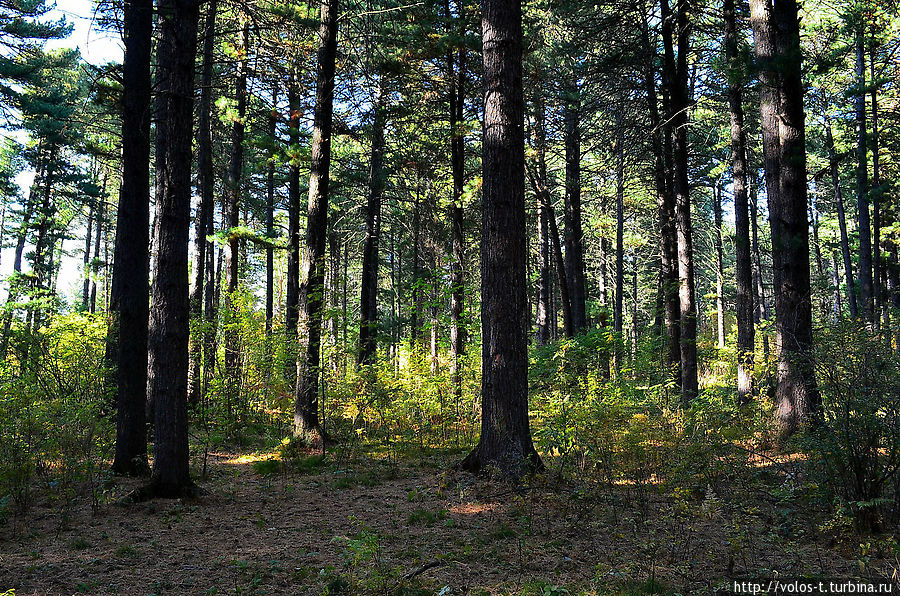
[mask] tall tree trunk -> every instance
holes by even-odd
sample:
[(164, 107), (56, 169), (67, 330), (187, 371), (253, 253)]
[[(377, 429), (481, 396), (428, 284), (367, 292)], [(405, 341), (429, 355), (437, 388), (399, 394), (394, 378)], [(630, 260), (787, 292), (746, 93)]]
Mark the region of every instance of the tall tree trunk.
[[(447, 59), (450, 87), (448, 91), (451, 167), (453, 182), (453, 193), (450, 208), (451, 242), (450, 281), (451, 285), (450, 322), (450, 342), (451, 376), (454, 389), (455, 403), (459, 403), (462, 397), (462, 378), (460, 366), (460, 357), (465, 353), (466, 335), (463, 318), (465, 294), (465, 268), (464, 263), (465, 249), (464, 220), (462, 197), (465, 180), (465, 139), (462, 125), (464, 117), (467, 50), (461, 43), (456, 53), (455, 68), (453, 53), (449, 51)], [(459, 32), (461, 36), (465, 34), (464, 2), (460, 0), (457, 4)], [(451, 20), (448, 0), (447, 4), (448, 20)]]
[[(208, 251), (213, 252), (212, 244), (206, 239), (213, 231), (208, 225), (215, 205), (212, 148), (212, 84), (217, 10), (218, 0), (208, 0), (205, 18), (199, 104), (198, 108), (197, 171), (199, 199), (195, 223), (195, 261), (190, 295), (191, 319), (199, 323), (203, 314), (204, 298), (204, 285), (207, 275)], [(190, 341), (189, 382), (189, 404), (194, 408), (201, 402), (203, 374), (201, 370), (203, 347), (208, 343), (207, 336), (209, 332), (204, 324), (200, 333), (191, 335)]]
[(117, 432), (113, 471), (122, 474), (144, 474), (148, 469), (145, 406), (147, 398), (148, 363), (149, 279), (149, 236), (151, 76), (151, 42), (153, 30), (153, 0), (132, 0), (125, 5), (124, 22), (125, 52), (123, 66), (122, 127), (122, 178), (120, 186), (110, 305), (111, 320), (109, 345), (114, 356), (106, 356), (117, 363)]
[(482, 278), (482, 419), (479, 443), (460, 465), (475, 473), (494, 465), (506, 477), (519, 477), (542, 466), (539, 456), (533, 446), (528, 417), (528, 372), (526, 300), (526, 225), (524, 193), (524, 106), (522, 86), (522, 9), (519, 0), (482, 0), (484, 83)]
[[(292, 157), (289, 170), (288, 193), (288, 250), (285, 301), (285, 323), (287, 363), (285, 374), (285, 379), (291, 387), (296, 385), (296, 364), (299, 353), (297, 349), (297, 331), (299, 312), (300, 266), (300, 212), (301, 208), (299, 166), (296, 157)], [(295, 77), (292, 73), (289, 82), (288, 92), (289, 108), (289, 146), (299, 148), (300, 101)]]
[(240, 224), (240, 216), (246, 111), (247, 99), (247, 72), (249, 45), (249, 22), (246, 16), (241, 16), (244, 22), (241, 32), (240, 45), (236, 50), (238, 54), (235, 96), (237, 107), (237, 116), (232, 123), (231, 138), (231, 158), (226, 183), (226, 222), (228, 238), (226, 257), (226, 307), (228, 314), (228, 323), (225, 327), (225, 380), (229, 395), (228, 400), (236, 399), (241, 383), (240, 375), (241, 363), (241, 355), (238, 307), (236, 301), (239, 284), (239, 278), (241, 241), (236, 229)]
[(725, 344), (725, 316), (724, 293), (724, 259), (722, 229), (722, 191), (716, 183), (712, 190), (714, 197), (715, 241), (716, 259), (716, 297), (717, 319), (717, 347), (724, 350)]
[(314, 115), (308, 207), (307, 230), (303, 251), (302, 274), (299, 296), (299, 347), (294, 424), (294, 434), (312, 445), (326, 440), (319, 420), (318, 405), (325, 246), (326, 242), (332, 133), (335, 66), (337, 48), (338, 0), (322, 0), (317, 63), (317, 86)]
[(871, 193), (872, 207), (872, 243), (873, 265), (873, 293), (877, 316), (879, 307), (883, 315), (886, 327), (889, 317), (889, 312), (882, 285), (881, 229), (881, 198), (883, 190), (881, 186), (880, 163), (879, 115), (878, 108), (878, 84), (875, 65), (876, 47), (873, 39), (870, 57), (872, 126), (871, 131), (872, 161), (873, 168)]
[(153, 278), (149, 341), (148, 396), (154, 405), (154, 454), (151, 489), (157, 496), (177, 496), (192, 488), (189, 469), (187, 406), (188, 340), (189, 330), (188, 246), (190, 222), (191, 173), (186, 164), (191, 164), (191, 146), (195, 64), (199, 7), (195, 0), (161, 0), (158, 5), (160, 37), (157, 53), (161, 113), (158, 126), (162, 135), (162, 155), (158, 156), (157, 187), (156, 265)]
[[(274, 250), (270, 243), (266, 248), (266, 254), (265, 258), (266, 266), (265, 308), (267, 345), (267, 350), (271, 350), (271, 339), (274, 311)], [(266, 186), (266, 235), (269, 242), (273, 242), (275, 237), (274, 216), (275, 192), (275, 161), (274, 150), (269, 150)], [(268, 125), (268, 135), (273, 148), (277, 131), (278, 87), (276, 83), (272, 89), (272, 106), (269, 114)]]
[[(614, 315), (614, 329), (617, 334), (621, 334), (623, 329), (624, 279), (624, 206), (625, 178), (624, 129), (620, 120), (616, 144), (616, 231), (616, 269)], [(620, 364), (617, 356), (616, 365)]]
[[(678, 301), (677, 249), (673, 215), (674, 211), (674, 202), (667, 165), (667, 142), (669, 127), (663, 124), (659, 109), (659, 102), (656, 85), (656, 63), (657, 53), (654, 46), (650, 41), (648, 24), (645, 17), (642, 28), (642, 42), (646, 56), (644, 70), (644, 81), (647, 94), (651, 133), (651, 144), (654, 160), (654, 182), (657, 198), (657, 216), (659, 228), (659, 244), (660, 260), (659, 283), (663, 309), (666, 345), (666, 362), (671, 367), (680, 367), (680, 307)], [(664, 68), (664, 81), (669, 82)], [(680, 372), (675, 377), (680, 378)]]
[(417, 165), (415, 198), (413, 209), (413, 247), (412, 282), (410, 328), (410, 347), (416, 349), (421, 342), (421, 324), (422, 316), (421, 309), (420, 250), (421, 220), (420, 197), (420, 185), (419, 174)]
[[(106, 175), (104, 174), (103, 190), (99, 199), (97, 221), (95, 228), (94, 250), (92, 268), (92, 280), (90, 296), (90, 311), (93, 315), (96, 311), (97, 283), (97, 277), (99, 273), (100, 263), (100, 251), (101, 237), (105, 222), (106, 192)], [(106, 265), (104, 258), (104, 268)]]
[[(688, 73), (687, 58), (689, 50), (690, 20), (690, 4), (685, 0), (679, 4), (675, 15), (670, 14), (667, 0), (661, 1), (664, 30), (665, 68), (670, 74), (670, 120), (673, 132), (673, 187), (675, 199), (675, 224), (679, 283), (681, 400), (686, 405), (698, 394), (697, 351), (697, 322), (690, 203), (688, 169), (687, 129), (688, 95)], [(677, 29), (677, 58), (674, 51), (673, 29)]]
[(537, 220), (539, 269), (538, 276), (538, 294), (536, 318), (536, 334), (535, 338), (538, 345), (545, 345), (550, 339), (550, 331), (551, 319), (555, 324), (555, 317), (551, 317), (550, 310), (550, 300), (551, 288), (550, 271), (551, 267), (550, 256), (549, 219), (549, 212), (542, 195), (542, 189), (546, 184), (546, 172), (545, 151), (546, 137), (544, 125), (545, 115), (545, 108), (541, 94), (537, 92), (534, 103), (534, 133), (535, 143), (538, 155), (538, 164), (537, 181), (531, 176), (532, 182), (539, 204), (539, 208)]
[[(91, 276), (90, 267), (90, 263), (92, 235), (96, 210), (95, 203), (92, 201), (89, 205), (86, 234), (85, 239), (85, 247), (83, 257), (83, 273), (84, 277), (82, 291), (82, 309), (88, 309)], [(2, 235), (2, 226), (0, 226), (0, 235)], [(5, 204), (4, 206), (4, 217), (5, 215)]]
[(360, 365), (374, 364), (376, 358), (378, 326), (378, 290), (379, 246), (381, 223), (382, 199), (384, 188), (383, 162), (385, 141), (384, 137), (385, 119), (384, 111), (385, 81), (380, 81), (373, 109), (373, 115), (369, 183), (366, 219), (366, 233), (364, 243), (361, 282), (359, 352), (358, 361)]
[(810, 268), (807, 209), (805, 137), (798, 8), (795, 0), (777, 0), (773, 6), (766, 0), (751, 0), (751, 17), (764, 90), (768, 84), (776, 84), (776, 93), (763, 93), (761, 108), (767, 178), (771, 166), (778, 172), (776, 193), (769, 196), (776, 312), (776, 341), (778, 356), (778, 369), (775, 401), (780, 435), (782, 439), (813, 420), (819, 410), (820, 399), (809, 354), (812, 344), (812, 321), (810, 295)]
[(735, 0), (724, 0), (723, 13), (725, 24), (725, 52), (728, 65), (728, 95), (730, 112), (733, 192), (735, 219), (736, 304), (738, 368), (738, 404), (747, 403), (753, 396), (753, 375), (755, 343), (753, 266), (752, 261), (749, 205), (748, 195), (746, 134), (744, 126), (743, 93), (746, 78), (738, 44), (739, 37), (735, 7)]
[(580, 101), (576, 84), (569, 89), (564, 99), (565, 175), (565, 270), (567, 277), (571, 309), (573, 333), (577, 334), (587, 327), (584, 263), (584, 250), (581, 211), (581, 150)]
[(875, 313), (873, 280), (871, 228), (869, 206), (866, 105), (865, 88), (866, 81), (865, 70), (865, 25), (861, 23), (857, 26), (855, 51), (856, 55), (856, 95), (855, 100), (857, 135), (857, 156), (856, 183), (858, 218), (859, 247), (860, 253), (858, 269), (860, 285), (860, 299), (866, 320), (870, 323), (876, 323)]
[(826, 114), (825, 121), (826, 146), (828, 151), (830, 172), (837, 210), (841, 249), (844, 267), (849, 310), (852, 318), (856, 319), (859, 315), (850, 248), (847, 229), (845, 210), (838, 165), (838, 161), (835, 149), (830, 118)]

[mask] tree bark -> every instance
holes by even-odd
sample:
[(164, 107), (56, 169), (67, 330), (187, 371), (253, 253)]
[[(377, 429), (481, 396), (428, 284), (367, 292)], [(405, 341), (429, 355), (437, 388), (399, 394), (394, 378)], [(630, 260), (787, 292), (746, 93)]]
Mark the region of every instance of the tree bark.
[[(197, 172), (199, 199), (195, 222), (195, 260), (190, 298), (192, 320), (200, 322), (203, 314), (204, 298), (204, 285), (207, 275), (208, 251), (213, 251), (213, 245), (206, 239), (213, 231), (208, 225), (215, 205), (212, 148), (212, 82), (217, 10), (218, 0), (208, 0), (205, 18), (199, 104), (198, 109)], [(188, 403), (195, 408), (201, 401), (203, 387), (201, 366), (204, 346), (207, 342), (208, 329), (204, 326), (199, 334), (192, 334), (190, 339), (189, 390)]]
[[(774, 167), (777, 172), (777, 193), (769, 196), (776, 312), (776, 342), (778, 357), (777, 387), (775, 392), (776, 420), (782, 440), (815, 419), (820, 409), (820, 399), (809, 354), (812, 344), (812, 322), (810, 292), (810, 269), (807, 208), (805, 137), (798, 8), (796, 0), (778, 0), (772, 5), (766, 0), (751, 0), (751, 15), (764, 90), (770, 81), (777, 85), (775, 93), (764, 93), (761, 105), (767, 180), (770, 176), (769, 168)], [(774, 43), (763, 43), (769, 34)]]
[(571, 311), (573, 333), (577, 334), (587, 327), (584, 263), (584, 251), (581, 210), (581, 150), (580, 101), (578, 95), (577, 85), (572, 85), (565, 98), (564, 114), (565, 160), (565, 270), (567, 277)]
[(381, 223), (382, 199), (384, 188), (384, 176), (383, 165), (385, 141), (384, 136), (385, 121), (384, 106), (384, 81), (380, 81), (373, 109), (373, 114), (369, 182), (366, 218), (366, 233), (364, 242), (361, 280), (359, 350), (358, 363), (362, 365), (370, 365), (376, 361), (378, 325), (378, 290), (379, 246)]
[(482, 9), (484, 112), (482, 250), (482, 419), (479, 443), (460, 465), (474, 473), (496, 468), (502, 476), (518, 478), (543, 466), (532, 442), (528, 414), (528, 324), (526, 308), (526, 224), (524, 194), (524, 106), (522, 84), (522, 4), (516, 0), (483, 0)]
[(830, 118), (826, 115), (825, 122), (826, 145), (828, 152), (830, 170), (834, 195), (836, 203), (840, 236), (840, 240), (845, 276), (849, 310), (852, 318), (857, 319), (859, 315), (850, 248), (847, 229), (845, 210), (837, 158), (835, 150)]
[(132, 475), (143, 474), (148, 471), (145, 405), (147, 398), (148, 365), (149, 277), (149, 232), (151, 85), (151, 42), (153, 30), (153, 0), (132, 0), (125, 4), (124, 23), (125, 52), (123, 67), (122, 128), (122, 175), (118, 208), (112, 284), (110, 302), (112, 348), (117, 366), (117, 427), (115, 455), (113, 469), (116, 473)]
[(874, 300), (871, 226), (868, 191), (867, 128), (865, 88), (866, 81), (865, 70), (865, 24), (859, 24), (857, 28), (855, 49), (856, 57), (856, 84), (857, 88), (855, 100), (857, 135), (857, 157), (856, 180), (859, 246), (860, 253), (858, 269), (860, 285), (860, 299), (864, 315), (867, 321), (874, 324), (876, 320)]
[(156, 180), (157, 225), (155, 230), (156, 264), (153, 279), (149, 342), (149, 375), (148, 395), (154, 406), (154, 458), (150, 489), (156, 496), (178, 496), (193, 488), (189, 470), (187, 403), (188, 344), (189, 326), (188, 247), (190, 222), (191, 174), (186, 164), (191, 164), (191, 145), (195, 63), (199, 9), (197, 0), (161, 0), (158, 5), (160, 35), (157, 70), (161, 112), (158, 126), (162, 129), (162, 155), (158, 156)]
[(739, 34), (734, 0), (724, 0), (723, 13), (725, 24), (725, 53), (728, 66), (728, 91), (732, 160), (733, 195), (735, 215), (736, 306), (738, 367), (738, 404), (745, 404), (753, 398), (753, 376), (755, 343), (753, 266), (752, 261), (749, 204), (748, 195), (746, 135), (744, 126), (743, 93), (746, 77), (738, 46)]
[[(291, 387), (296, 385), (296, 363), (299, 352), (297, 350), (297, 330), (299, 314), (300, 262), (300, 213), (301, 207), (299, 165), (296, 157), (292, 157), (289, 170), (288, 193), (288, 250), (285, 297), (285, 323), (287, 362), (285, 373), (285, 379)], [(299, 147), (299, 135), (300, 103), (296, 80), (292, 73), (289, 82), (288, 90), (289, 110), (289, 142), (292, 152)]]
[(325, 440), (324, 431), (319, 420), (318, 407), (321, 332), (324, 282), (324, 263), (326, 243), (332, 134), (335, 67), (337, 48), (338, 0), (322, 0), (317, 63), (317, 87), (314, 114), (308, 206), (307, 229), (303, 250), (302, 275), (299, 296), (299, 347), (294, 424), (294, 434), (313, 446)]
[(249, 21), (242, 15), (243, 24), (240, 36), (240, 45), (236, 50), (238, 54), (235, 96), (237, 107), (237, 116), (232, 123), (230, 164), (226, 181), (226, 222), (228, 238), (226, 257), (226, 306), (228, 317), (224, 335), (225, 345), (225, 380), (229, 395), (228, 400), (236, 399), (241, 383), (241, 355), (238, 306), (235, 302), (239, 286), (241, 240), (236, 230), (240, 224), (240, 216), (246, 111), (247, 101), (247, 72), (249, 45)]

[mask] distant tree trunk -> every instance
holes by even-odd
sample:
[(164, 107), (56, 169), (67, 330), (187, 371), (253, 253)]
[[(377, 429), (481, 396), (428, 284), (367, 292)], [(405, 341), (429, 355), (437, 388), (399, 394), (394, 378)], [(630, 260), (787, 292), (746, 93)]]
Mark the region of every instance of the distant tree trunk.
[[(292, 386), (296, 385), (297, 359), (297, 331), (299, 312), (300, 266), (300, 213), (301, 207), (299, 165), (296, 158), (291, 158), (288, 186), (288, 250), (285, 297), (285, 323), (287, 362), (284, 379)], [(289, 146), (294, 147), (299, 145), (300, 102), (295, 77), (291, 74), (288, 90), (289, 110)]]
[(384, 111), (385, 81), (380, 81), (373, 109), (373, 115), (369, 183), (366, 216), (366, 232), (364, 242), (361, 281), (359, 349), (358, 361), (359, 365), (369, 365), (375, 362), (377, 350), (378, 319), (378, 289), (379, 247), (381, 223), (382, 199), (384, 188), (383, 162), (385, 141), (384, 137), (385, 119)]
[[(455, 68), (453, 53), (448, 52), (448, 70), (450, 85), (448, 90), (451, 166), (453, 182), (453, 193), (450, 208), (451, 242), (451, 257), (450, 266), (451, 274), (450, 339), (451, 377), (454, 389), (455, 402), (459, 403), (462, 397), (462, 376), (460, 368), (460, 358), (466, 351), (466, 331), (463, 319), (465, 292), (465, 269), (464, 262), (465, 252), (464, 215), (462, 201), (465, 179), (465, 138), (462, 126), (464, 119), (465, 95), (465, 74), (467, 53), (465, 45), (461, 44), (456, 53)], [(465, 34), (464, 3), (460, 0), (457, 4), (460, 34)], [(449, 10), (449, 0), (446, 1), (448, 21), (451, 17)]]
[[(266, 290), (265, 306), (267, 350), (271, 350), (270, 343), (273, 323), (274, 309), (274, 248), (269, 244), (266, 248)], [(266, 185), (266, 236), (271, 243), (275, 237), (274, 216), (275, 190), (275, 170), (274, 151), (270, 149)], [(269, 114), (268, 125), (268, 134), (270, 141), (274, 145), (277, 129), (278, 87), (276, 83), (272, 89), (272, 107)]]
[(871, 138), (873, 168), (871, 194), (872, 204), (872, 243), (873, 265), (873, 293), (876, 310), (875, 315), (877, 319), (879, 307), (883, 315), (886, 327), (888, 326), (889, 312), (883, 291), (882, 280), (881, 233), (881, 197), (882, 193), (880, 171), (880, 154), (878, 98), (878, 84), (875, 67), (876, 47), (873, 39), (870, 59), (872, 119)]
[(438, 284), (440, 265), (438, 255), (433, 253), (432, 256), (432, 270), (430, 287), (431, 292), (429, 308), (430, 314), (430, 353), (431, 359), (430, 370), (432, 375), (438, 374), (440, 365), (439, 358), (439, 334), (440, 332), (438, 300)]
[(849, 308), (851, 317), (855, 319), (859, 317), (852, 264), (852, 260), (847, 230), (845, 210), (840, 180), (837, 156), (835, 150), (830, 119), (826, 114), (825, 123), (826, 145), (829, 157), (829, 165), (836, 204), (840, 234), (840, 241), (844, 267)]
[[(621, 334), (623, 329), (624, 279), (624, 208), (625, 174), (624, 132), (623, 125), (619, 121), (619, 130), (617, 136), (616, 149), (616, 269), (614, 315), (614, 329), (617, 334)], [(616, 365), (620, 364), (617, 356)]]
[(161, 113), (158, 126), (162, 128), (162, 155), (158, 156), (157, 187), (156, 265), (152, 286), (152, 306), (150, 320), (148, 396), (154, 405), (154, 454), (151, 490), (156, 496), (179, 496), (192, 488), (189, 469), (187, 406), (188, 340), (189, 330), (188, 246), (190, 222), (191, 172), (186, 165), (191, 163), (191, 145), (195, 63), (199, 6), (195, 0), (161, 0), (158, 5), (160, 37), (157, 53)]
[[(192, 320), (199, 322), (203, 314), (204, 298), (204, 284), (207, 274), (208, 251), (213, 252), (213, 245), (206, 239), (213, 231), (208, 225), (212, 218), (212, 211), (215, 206), (212, 148), (212, 84), (217, 8), (218, 0), (208, 0), (203, 37), (202, 64), (198, 113), (197, 170), (199, 201), (195, 223), (195, 260), (190, 298)], [(207, 343), (208, 329), (204, 329), (198, 334), (192, 334), (190, 339), (189, 386), (188, 403), (194, 408), (200, 403), (203, 389), (201, 365), (204, 347)]]
[(479, 443), (460, 465), (475, 473), (495, 466), (503, 476), (518, 478), (543, 466), (532, 443), (528, 413), (528, 372), (526, 300), (526, 226), (524, 192), (524, 107), (522, 87), (522, 4), (516, 0), (482, 0), (484, 83), (482, 278), (482, 422)]
[(125, 4), (124, 23), (125, 52), (123, 66), (122, 126), (122, 178), (120, 186), (110, 306), (111, 321), (109, 345), (114, 356), (106, 356), (117, 363), (117, 428), (113, 472), (130, 475), (145, 474), (148, 470), (145, 406), (147, 398), (148, 363), (149, 279), (149, 237), (151, 69), (151, 42), (153, 30), (153, 0), (133, 0)]
[(738, 404), (747, 403), (753, 396), (753, 377), (755, 342), (753, 265), (752, 261), (749, 205), (748, 195), (746, 134), (744, 126), (743, 93), (746, 77), (738, 45), (739, 38), (734, 0), (724, 0), (723, 12), (725, 23), (725, 52), (728, 63), (728, 95), (730, 112), (733, 192), (735, 216), (735, 260), (737, 297), (736, 302), (738, 369)]
[[(674, 199), (669, 181), (666, 154), (666, 150), (669, 127), (662, 124), (656, 85), (656, 51), (649, 38), (648, 25), (645, 18), (642, 28), (642, 42), (646, 55), (644, 71), (644, 81), (647, 93), (651, 132), (651, 143), (654, 160), (654, 180), (657, 199), (657, 214), (659, 229), (659, 241), (660, 263), (659, 282), (663, 308), (666, 345), (666, 361), (669, 366), (680, 366), (680, 307), (678, 301), (677, 249), (675, 239), (674, 218)], [(668, 80), (664, 68), (664, 81)], [(680, 378), (680, 372), (675, 376)]]
[(325, 246), (326, 242), (333, 113), (335, 63), (337, 50), (338, 0), (322, 0), (317, 63), (317, 87), (314, 115), (308, 207), (307, 230), (303, 252), (302, 273), (299, 296), (299, 347), (294, 424), (294, 435), (305, 439), (308, 444), (316, 444), (326, 440), (319, 420), (318, 405)]
[(841, 315), (841, 302), (840, 281), (838, 259), (838, 253), (835, 249), (832, 254), (832, 268), (833, 296), (833, 314), (832, 323), (836, 324), (840, 321)]
[(716, 261), (716, 297), (717, 319), (717, 347), (724, 350), (725, 344), (725, 316), (724, 293), (724, 257), (722, 231), (722, 191), (716, 183), (712, 190), (714, 198), (715, 239)]
[(546, 184), (546, 165), (544, 155), (546, 140), (544, 125), (545, 113), (543, 100), (539, 92), (535, 98), (534, 131), (535, 143), (538, 154), (538, 167), (537, 178), (542, 182), (538, 183), (532, 175), (532, 181), (539, 205), (537, 221), (538, 255), (539, 259), (538, 286), (538, 296), (536, 314), (536, 344), (543, 346), (550, 340), (550, 329), (551, 321), (555, 322), (555, 316), (551, 318), (550, 309), (550, 271), (551, 267), (550, 256), (549, 211), (541, 194), (541, 187)]
[(577, 334), (587, 327), (584, 263), (584, 250), (581, 211), (581, 149), (580, 102), (578, 95), (577, 85), (573, 85), (565, 99), (564, 114), (565, 128), (564, 132), (565, 144), (565, 247), (566, 271), (571, 308), (573, 333)]
[(871, 228), (868, 196), (867, 135), (865, 86), (866, 82), (865, 69), (865, 24), (861, 23), (857, 27), (855, 48), (856, 58), (856, 84), (857, 88), (855, 101), (857, 132), (857, 158), (856, 181), (858, 216), (859, 249), (860, 253), (858, 270), (860, 285), (860, 298), (866, 320), (870, 323), (876, 322), (874, 301)]
[(90, 311), (93, 315), (96, 311), (97, 283), (97, 278), (99, 267), (101, 236), (104, 227), (105, 219), (105, 214), (106, 196), (105, 192), (106, 186), (106, 178), (104, 174), (103, 191), (99, 199), (97, 221), (95, 228), (94, 251), (92, 267), (92, 280), (90, 298)]
[[(85, 247), (83, 257), (83, 273), (84, 277), (82, 291), (82, 309), (88, 309), (91, 276), (90, 273), (90, 262), (92, 235), (96, 208), (95, 204), (92, 200), (88, 207), (88, 212), (87, 227), (85, 239)], [(0, 225), (0, 241), (2, 241), (2, 225)], [(4, 205), (4, 220), (5, 218), (5, 203)]]
[[(661, 4), (664, 27), (665, 68), (670, 74), (670, 120), (673, 132), (673, 187), (675, 198), (675, 228), (677, 241), (680, 317), (680, 351), (681, 397), (683, 403), (687, 404), (698, 394), (697, 351), (697, 322), (690, 204), (687, 137), (688, 85), (688, 71), (687, 60), (690, 29), (690, 5), (686, 1), (679, 4), (676, 15), (669, 14), (668, 0), (662, 0)], [(673, 29), (677, 29), (677, 58), (674, 52)]]
[(414, 349), (421, 343), (421, 322), (422, 316), (421, 309), (420, 250), (421, 220), (419, 176), (417, 169), (413, 217), (413, 248), (412, 279), (413, 285), (411, 299), (410, 334), (410, 347)]
[(238, 54), (235, 96), (237, 106), (237, 118), (232, 122), (231, 141), (231, 158), (226, 183), (226, 223), (228, 238), (226, 257), (226, 306), (230, 323), (225, 328), (224, 338), (225, 342), (225, 381), (229, 391), (229, 400), (235, 399), (241, 384), (241, 356), (238, 306), (235, 301), (239, 285), (239, 278), (241, 241), (236, 229), (240, 224), (240, 216), (246, 111), (247, 101), (247, 72), (249, 44), (249, 23), (244, 16), (240, 18), (245, 21), (242, 28), (240, 45), (236, 50)]
[(783, 439), (814, 419), (819, 410), (820, 400), (809, 355), (812, 344), (812, 322), (810, 292), (809, 242), (808, 237), (804, 116), (798, 10), (795, 0), (778, 0), (773, 6), (766, 0), (751, 0), (751, 17), (754, 27), (755, 47), (764, 85), (776, 83), (776, 93), (764, 93), (761, 106), (766, 168), (774, 167), (778, 173), (776, 193), (769, 192), (769, 204), (776, 306), (776, 341), (778, 353), (778, 370), (775, 400), (780, 435)]

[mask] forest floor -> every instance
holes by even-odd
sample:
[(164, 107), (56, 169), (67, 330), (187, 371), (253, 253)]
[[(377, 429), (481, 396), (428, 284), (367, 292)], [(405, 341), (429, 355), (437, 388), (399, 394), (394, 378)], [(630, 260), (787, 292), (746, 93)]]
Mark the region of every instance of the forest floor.
[(137, 480), (110, 479), (106, 504), (79, 499), (64, 508), (52, 503), (36, 503), (0, 527), (0, 593), (13, 588), (16, 594), (382, 594), (386, 595), (453, 594), (690, 594), (728, 593), (733, 578), (785, 576), (847, 577), (869, 572), (888, 577), (898, 567), (895, 555), (882, 552), (877, 539), (837, 537), (780, 497), (791, 478), (789, 461), (765, 462), (773, 489), (769, 492), (737, 483), (716, 493), (688, 495), (668, 493), (653, 486), (595, 485), (573, 479), (555, 480), (553, 470), (527, 487), (512, 487), (448, 470), (463, 452), (431, 450), (400, 457), (379, 458), (374, 455), (312, 457), (288, 469), (265, 453), (234, 452), (211, 452), (200, 498), (189, 500), (156, 500), (128, 505), (116, 500), (137, 486)]

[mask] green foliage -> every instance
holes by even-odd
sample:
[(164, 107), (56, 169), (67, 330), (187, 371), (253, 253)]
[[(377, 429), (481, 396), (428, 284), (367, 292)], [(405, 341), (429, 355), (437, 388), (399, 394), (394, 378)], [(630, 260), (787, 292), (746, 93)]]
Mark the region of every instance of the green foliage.
[(76, 314), (57, 317), (47, 326), (37, 331), (28, 346), (26, 360), (8, 359), (0, 365), (0, 434), (4, 439), (0, 444), (0, 502), (26, 508), (38, 493), (65, 504), (86, 490), (96, 504), (102, 495), (103, 462), (110, 452), (114, 426), (104, 414), (112, 399), (104, 388), (105, 375), (104, 348), (106, 329), (104, 318)]
[(816, 374), (823, 397), (823, 423), (806, 437), (813, 475), (830, 497), (836, 500), (836, 508), (849, 511), (861, 529), (873, 530), (878, 528), (883, 517), (889, 516), (891, 507), (900, 496), (900, 407), (900, 363), (883, 340), (851, 323), (827, 331), (820, 340), (815, 356)]

